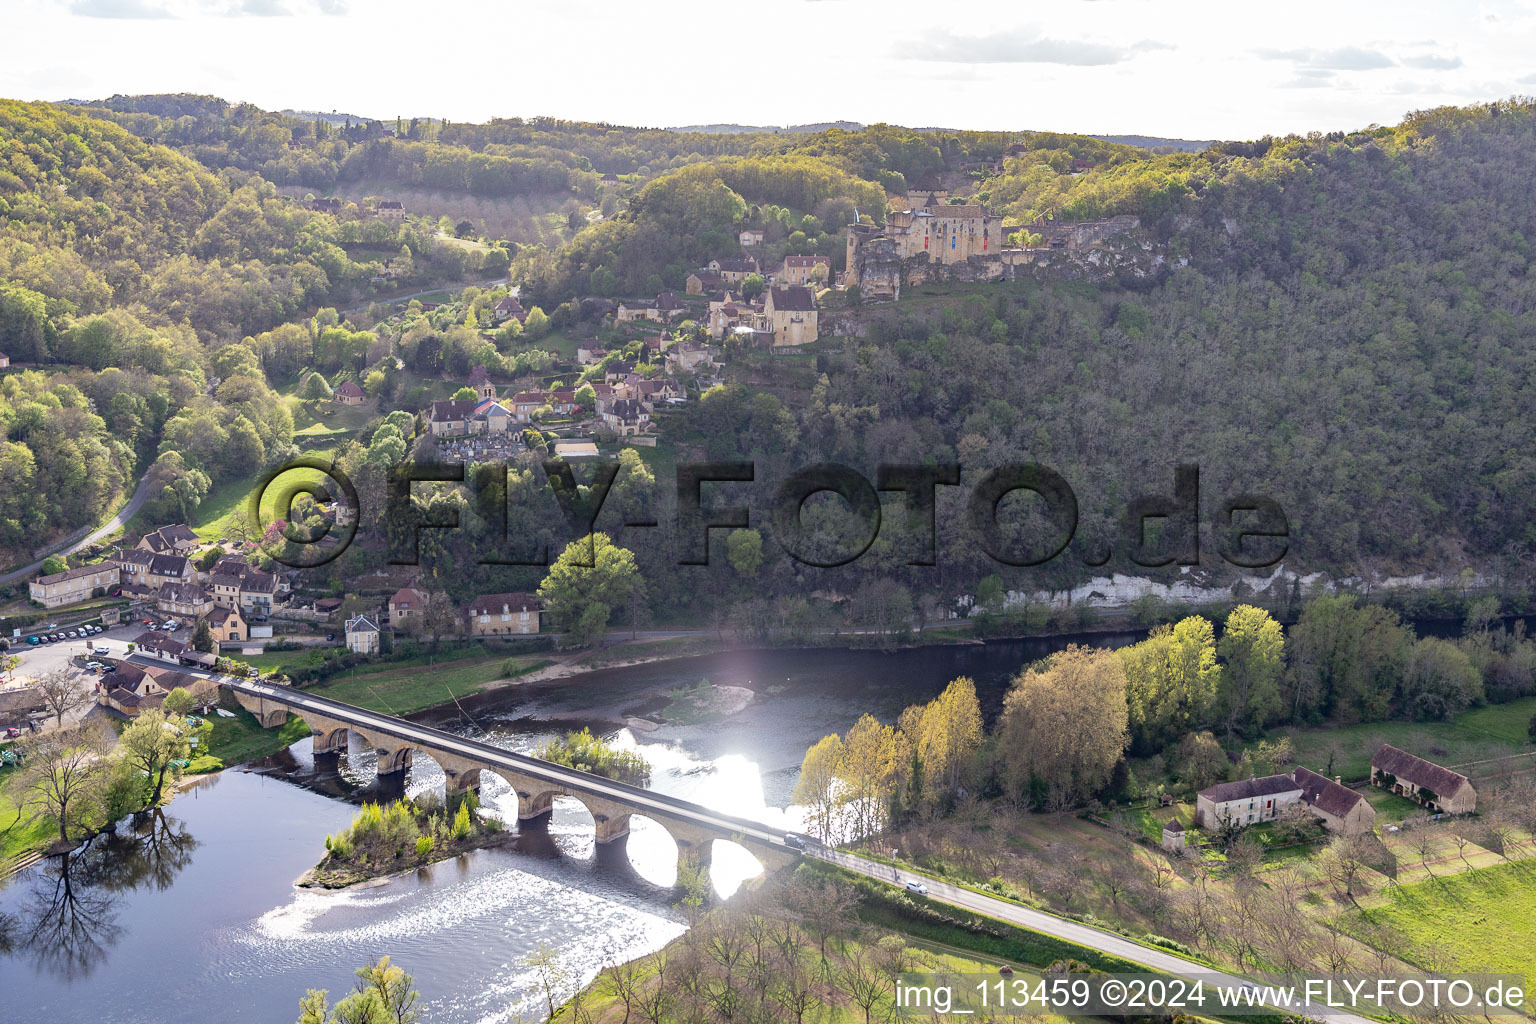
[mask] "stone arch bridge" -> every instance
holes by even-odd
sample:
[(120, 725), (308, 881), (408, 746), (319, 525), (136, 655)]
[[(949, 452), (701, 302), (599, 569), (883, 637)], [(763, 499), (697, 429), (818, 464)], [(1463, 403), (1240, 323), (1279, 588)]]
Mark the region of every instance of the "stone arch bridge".
[(548, 820), (556, 796), (570, 796), (584, 805), (595, 821), (598, 848), (621, 849), (629, 834), (631, 816), (639, 813), (665, 828), (677, 845), (680, 863), (698, 871), (707, 871), (714, 839), (736, 842), (754, 855), (768, 872), (790, 866), (800, 854), (768, 826), (719, 813), (700, 805), (510, 751), (492, 745), (280, 685), (229, 677), (220, 681), (265, 728), (280, 727), (293, 712), (310, 726), (316, 753), (345, 752), (351, 733), (378, 752), (378, 774), (405, 773), (417, 751), (427, 754), (443, 769), (449, 794), (478, 788), (484, 772), (494, 773), (509, 783), (517, 794), (519, 827), (531, 827)]

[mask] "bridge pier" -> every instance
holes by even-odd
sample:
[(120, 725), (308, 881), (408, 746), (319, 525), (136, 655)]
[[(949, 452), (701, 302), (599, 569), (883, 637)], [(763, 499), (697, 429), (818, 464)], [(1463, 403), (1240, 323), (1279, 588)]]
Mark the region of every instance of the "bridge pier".
[(557, 793), (551, 790), (534, 792), (518, 787), (516, 791), (518, 800), (518, 831), (546, 830), (552, 816), (553, 800)]
[(600, 847), (617, 844), (626, 847), (630, 830), (630, 815), (626, 813), (614, 814), (593, 812), (596, 829), (595, 843)]
[(481, 769), (473, 768), (461, 770), (452, 768), (446, 764), (442, 765), (445, 775), (445, 793), (449, 798), (471, 792), (478, 796), (481, 788)]
[(348, 730), (344, 728), (323, 732), (314, 732), (312, 736), (312, 752), (317, 755), (346, 753), (348, 748)]
[(403, 779), (411, 766), (413, 754), (413, 747), (406, 745), (392, 747), (376, 747), (377, 757), (377, 773), (381, 780), (388, 776), (399, 776)]

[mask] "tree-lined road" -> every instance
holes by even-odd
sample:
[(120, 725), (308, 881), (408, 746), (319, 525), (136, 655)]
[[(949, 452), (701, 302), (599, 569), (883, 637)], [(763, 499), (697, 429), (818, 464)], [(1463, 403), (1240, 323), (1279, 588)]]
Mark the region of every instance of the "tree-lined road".
[(134, 517), (146, 501), (152, 489), (151, 474), (147, 472), (140, 480), (128, 502), (112, 517), (84, 538), (72, 543), (65, 542), (30, 564), (0, 576), (0, 584), (6, 584), (18, 579), (33, 575), (41, 569), (44, 560), (54, 555), (69, 555), (113, 533)]
[[(832, 848), (820, 847), (810, 851), (811, 855), (848, 870), (891, 884), (903, 884), (908, 880), (920, 880), (927, 888), (927, 898), (1074, 943), (1172, 975), (1189, 977), (1197, 975), (1233, 989), (1251, 986), (1253, 982), (1132, 941), (1122, 936), (1009, 901), (983, 895), (968, 889)], [(1308, 1017), (1334, 1024), (1374, 1024), (1359, 1014), (1309, 1004), (1302, 1012)]]

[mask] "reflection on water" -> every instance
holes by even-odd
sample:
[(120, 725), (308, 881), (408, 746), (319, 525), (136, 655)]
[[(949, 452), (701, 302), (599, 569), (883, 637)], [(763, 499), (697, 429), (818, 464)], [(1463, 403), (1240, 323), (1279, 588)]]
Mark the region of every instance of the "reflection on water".
[[(386, 953), (416, 976), (426, 1019), (438, 1024), (478, 1024), (542, 1015), (538, 982), (522, 961), (543, 943), (558, 951), (571, 984), (583, 983), (609, 959), (626, 959), (659, 948), (684, 930), (675, 888), (677, 848), (661, 824), (636, 815), (626, 849), (596, 848), (592, 818), (578, 800), (558, 799), (547, 827), (517, 834), (514, 841), (349, 892), (296, 891), (292, 882), (319, 859), (325, 836), (346, 826), (361, 801), (441, 789), (442, 774), (430, 757), (419, 758), (403, 782), (379, 783), (371, 750), (315, 757), (307, 739), (251, 771), (229, 771), (180, 794), (167, 812), (139, 816), (66, 858), (52, 859), (12, 877), (0, 893), (0, 1005), (9, 1021), (69, 1024), (88, 1018), (135, 1024), (291, 1021), (306, 988), (350, 989), (353, 969)], [(999, 704), (1006, 680), (1023, 662), (1050, 652), (1047, 646), (1002, 645), (900, 652), (753, 652), (602, 672), (577, 682), (513, 688), (467, 700), (424, 721), (524, 753), (561, 731), (589, 723), (613, 742), (640, 751), (653, 765), (651, 788), (787, 830), (800, 827), (801, 815), (788, 801), (804, 750), (826, 732), (846, 730), (866, 710), (890, 721), (907, 702), (928, 699), (959, 673), (975, 677), (985, 709)], [(636, 707), (661, 708), (667, 690), (703, 679), (755, 690), (756, 700), (720, 719), (670, 724), (647, 732), (621, 726)], [(727, 895), (760, 870), (754, 858), (735, 844), (716, 842), (710, 876)], [(496, 776), (482, 779), (483, 810), (516, 828), (516, 795)]]
[(197, 844), (181, 821), (162, 809), (140, 813), (120, 823), (115, 831), (96, 836), (75, 851), (45, 861), (27, 874), (8, 910), (0, 914), (0, 952), (23, 955), (37, 969), (68, 983), (89, 976), (123, 934), (116, 907), (122, 894), (136, 889), (165, 890), (189, 861)]

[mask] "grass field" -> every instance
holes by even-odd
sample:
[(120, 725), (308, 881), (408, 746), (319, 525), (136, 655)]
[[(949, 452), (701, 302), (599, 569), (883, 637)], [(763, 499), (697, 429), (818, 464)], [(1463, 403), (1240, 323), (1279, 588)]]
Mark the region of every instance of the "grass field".
[(56, 827), (53, 821), (40, 818), (32, 821), (18, 820), (18, 810), (14, 797), (8, 790), (7, 784), (15, 773), (11, 771), (0, 773), (0, 873), (4, 872), (13, 861), (22, 856), (41, 849), (57, 837)]
[[(1506, 757), (1527, 748), (1529, 722), (1536, 711), (1536, 698), (1527, 698), (1510, 703), (1473, 709), (1448, 722), (1388, 722), (1320, 729), (1276, 729), (1269, 738), (1289, 735), (1298, 763), (1329, 775), (1342, 775), (1346, 780), (1367, 778), (1370, 759), (1383, 741), (1452, 767), (1478, 761)], [(1332, 756), (1333, 770), (1324, 771)], [(1468, 776), (1477, 777), (1477, 771), (1467, 771)]]
[(290, 395), (286, 401), (294, 420), (296, 440), (308, 438), (325, 438), (350, 436), (362, 428), (376, 415), (376, 400), (368, 400), (357, 406), (342, 406), (330, 401), (304, 401)]
[(1404, 959), (1426, 969), (1439, 969), (1442, 957), (1451, 970), (1536, 974), (1536, 887), (1536, 861), (1527, 860), (1469, 871), (1446, 878), (1407, 884), (1386, 890), (1377, 905), (1343, 915), (1336, 922), (1342, 930), (1359, 936), (1375, 925), (1385, 925), (1397, 933)]
[[(198, 507), (192, 526), (199, 538), (206, 542), (215, 542), (230, 535), (243, 522), (248, 532), (254, 533), (254, 528), (248, 521), (246, 503), (262, 477), (262, 473), (254, 473), (249, 476), (227, 481), (214, 488)], [(270, 522), (278, 513), (276, 503), (287, 485), (305, 480), (318, 484), (325, 482), (324, 473), (300, 467), (281, 475), (263, 496), (262, 522)]]
[[(475, 692), (488, 683), (509, 676), (503, 669), (505, 657), (493, 656), (488, 658), (441, 661), (429, 668), (409, 663), (384, 666), (375, 671), (351, 673), (336, 677), (319, 691), (326, 697), (373, 710), (396, 714), (405, 714), (446, 703)], [(527, 674), (550, 663), (548, 659), (535, 656), (520, 656), (514, 663), (513, 675)]]
[(264, 729), (249, 712), (229, 701), (236, 718), (213, 715), (208, 719), (213, 728), (209, 753), (229, 766), (276, 753), (309, 734), (309, 729), (301, 719), (291, 715), (283, 726), (277, 729)]

